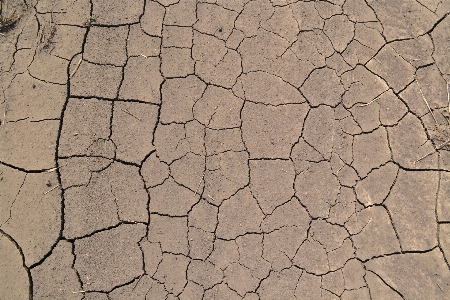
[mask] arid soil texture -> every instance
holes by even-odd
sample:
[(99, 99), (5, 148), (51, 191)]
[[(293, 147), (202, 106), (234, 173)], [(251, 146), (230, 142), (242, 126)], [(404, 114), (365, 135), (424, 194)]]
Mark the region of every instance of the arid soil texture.
[(450, 0), (340, 0), (318, 1), (271, 0), (2, 0), (0, 42), (0, 299), (25, 299), (110, 300), (123, 299), (450, 299), (450, 132), (448, 84), (450, 80)]

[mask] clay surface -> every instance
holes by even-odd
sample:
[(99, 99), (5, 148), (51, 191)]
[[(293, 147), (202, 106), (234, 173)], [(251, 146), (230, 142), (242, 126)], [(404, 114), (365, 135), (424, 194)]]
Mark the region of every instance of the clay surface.
[(125, 0), (9, 0), (0, 1), (0, 224), (0, 300), (27, 299), (115, 300), (130, 299), (343, 299), (448, 299), (450, 294), (450, 1), (430, 0)]

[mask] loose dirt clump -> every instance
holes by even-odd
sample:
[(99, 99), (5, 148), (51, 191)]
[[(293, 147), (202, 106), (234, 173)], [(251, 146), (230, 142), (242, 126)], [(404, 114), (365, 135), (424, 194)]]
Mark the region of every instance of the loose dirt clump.
[[(0, 1), (0, 33), (3, 35), (15, 27), (15, 26), (20, 19), (22, 15), (18, 13), (16, 8), (15, 7), (11, 8), (7, 8), (6, 1)], [(16, 5), (11, 5), (14, 6)]]

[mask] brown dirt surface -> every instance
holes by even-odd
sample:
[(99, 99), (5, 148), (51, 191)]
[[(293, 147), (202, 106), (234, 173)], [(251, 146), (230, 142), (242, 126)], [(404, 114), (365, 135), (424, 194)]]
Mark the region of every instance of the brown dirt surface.
[(95, 300), (162, 299), (262, 299), (450, 299), (450, 1), (428, 0), (90, 0), (0, 0), (0, 300), (43, 299)]

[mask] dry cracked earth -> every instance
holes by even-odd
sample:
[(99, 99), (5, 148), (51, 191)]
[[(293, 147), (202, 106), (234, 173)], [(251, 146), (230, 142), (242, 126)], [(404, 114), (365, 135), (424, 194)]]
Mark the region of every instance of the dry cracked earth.
[(450, 121), (447, 83), (450, 79), (450, 0), (340, 0), (318, 1), (270, 0), (113, 0), (3, 1), (3, 16), (18, 16), (18, 21), (0, 32), (0, 299), (249, 299), (448, 299), (450, 292)]

